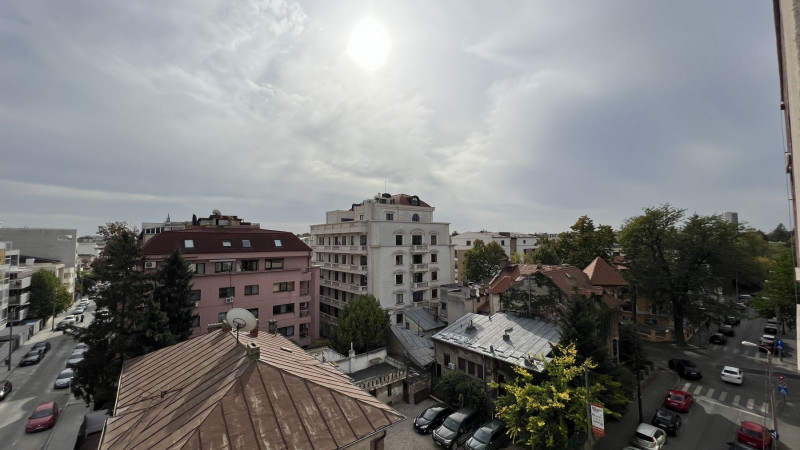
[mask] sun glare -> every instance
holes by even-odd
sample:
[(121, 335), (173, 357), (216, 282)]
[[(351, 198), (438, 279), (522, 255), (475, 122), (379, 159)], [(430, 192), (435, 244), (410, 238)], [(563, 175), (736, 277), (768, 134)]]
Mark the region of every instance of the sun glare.
[(389, 48), (389, 40), (388, 35), (384, 27), (377, 21), (371, 18), (365, 18), (356, 25), (351, 34), (347, 50), (347, 53), (354, 62), (363, 68), (370, 71), (378, 69), (385, 63)]

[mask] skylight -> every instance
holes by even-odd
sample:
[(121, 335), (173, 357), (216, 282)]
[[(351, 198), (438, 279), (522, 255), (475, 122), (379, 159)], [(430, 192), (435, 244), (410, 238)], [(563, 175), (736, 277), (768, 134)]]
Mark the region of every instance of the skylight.
[(280, 239), (275, 239), (274, 242), (276, 247), (282, 247), (282, 243)]
[(223, 247), (231, 247), (231, 241), (229, 240), (223, 240), (222, 243)]
[(184, 239), (184, 244), (185, 248), (194, 248), (194, 243), (192, 239), (186, 239), (185, 241)]
[(245, 248), (250, 248), (251, 246), (250, 240), (245, 239), (243, 240), (242, 241), (242, 246)]

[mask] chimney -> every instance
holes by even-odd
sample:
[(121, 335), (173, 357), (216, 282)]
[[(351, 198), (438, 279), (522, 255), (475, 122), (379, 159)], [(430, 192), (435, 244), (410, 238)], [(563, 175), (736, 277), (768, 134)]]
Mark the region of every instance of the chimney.
[(252, 342), (247, 344), (246, 349), (246, 353), (248, 358), (250, 358), (254, 360), (258, 360), (260, 357), (260, 350), (259, 346), (255, 343), (252, 343)]
[(269, 333), (275, 335), (277, 334), (277, 320), (273, 319), (270, 319), (268, 323), (269, 325)]
[(255, 329), (250, 330), (249, 335), (251, 337), (257, 337), (258, 335), (259, 330), (257, 328), (253, 328)]

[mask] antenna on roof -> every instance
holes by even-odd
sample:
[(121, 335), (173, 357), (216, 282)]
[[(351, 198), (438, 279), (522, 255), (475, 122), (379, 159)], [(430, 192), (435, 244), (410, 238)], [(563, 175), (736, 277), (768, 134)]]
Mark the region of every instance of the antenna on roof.
[(237, 335), (237, 344), (239, 341), (239, 331), (243, 330), (247, 332), (256, 328), (257, 326), (257, 320), (255, 316), (244, 308), (233, 308), (226, 313), (226, 320), (232, 327), (236, 329)]

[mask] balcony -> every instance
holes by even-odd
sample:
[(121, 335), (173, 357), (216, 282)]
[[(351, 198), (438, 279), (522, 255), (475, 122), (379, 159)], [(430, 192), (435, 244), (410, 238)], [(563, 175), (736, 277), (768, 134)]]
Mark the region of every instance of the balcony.
[(412, 283), (411, 286), (412, 289), (423, 289), (428, 287), (430, 283), (426, 282), (418, 282), (416, 283)]
[(367, 254), (367, 245), (313, 245), (312, 248), (314, 252), (321, 253), (353, 254)]
[(332, 297), (321, 295), (320, 296), (320, 301), (323, 303), (333, 306), (337, 308), (342, 309), (346, 306), (346, 302), (342, 300), (335, 299)]
[(413, 272), (420, 272), (427, 271), (428, 267), (428, 264), (413, 264), (411, 268), (412, 273)]
[(421, 245), (412, 245), (411, 248), (411, 253), (414, 254), (420, 254), (428, 252), (428, 248), (427, 244), (423, 244)]

